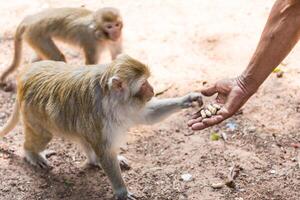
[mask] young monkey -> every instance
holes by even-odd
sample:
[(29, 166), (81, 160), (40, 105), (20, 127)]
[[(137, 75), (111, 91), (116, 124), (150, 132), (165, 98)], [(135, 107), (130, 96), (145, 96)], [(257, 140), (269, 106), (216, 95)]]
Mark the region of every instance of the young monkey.
[(79, 47), (83, 50), (86, 64), (96, 64), (98, 61), (98, 56), (106, 45), (109, 49), (113, 60), (117, 55), (121, 53), (122, 49), (122, 39), (121, 39), (123, 24), (121, 16), (119, 12), (116, 8), (106, 7), (93, 12), (84, 8), (58, 8), (48, 9), (34, 15), (28, 16), (19, 24), (14, 37), (14, 49), (15, 47), (14, 57), (12, 63), (3, 73), (0, 77), (0, 84), (5, 85), (5, 81), (8, 75), (16, 69), (20, 63), (21, 58), (22, 44), (23, 39), (30, 45), (37, 54), (37, 58), (32, 61), (45, 60), (66, 61), (65, 57), (52, 40), (56, 39)]
[(47, 168), (47, 160), (41, 154), (54, 135), (65, 136), (73, 140), (80, 142), (90, 164), (101, 166), (109, 178), (116, 196), (118, 200), (135, 199), (134, 195), (129, 193), (122, 178), (117, 156), (117, 152), (120, 142), (124, 141), (125, 132), (129, 127), (139, 124), (152, 124), (159, 121), (175, 112), (185, 108), (191, 107), (194, 100), (202, 104), (201, 94), (191, 93), (182, 97), (163, 99), (156, 99), (152, 98), (154, 94), (153, 89), (147, 80), (150, 75), (149, 68), (142, 63), (126, 55), (120, 55), (112, 63), (105, 67), (94, 66), (86, 67), (71, 66), (63, 62), (47, 61), (35, 62), (23, 70), (18, 78), (17, 99), (13, 113), (7, 124), (0, 132), (0, 138), (12, 130), (19, 120), (19, 113), (21, 114), (24, 128), (25, 138), (24, 148), (26, 160), (33, 165)]

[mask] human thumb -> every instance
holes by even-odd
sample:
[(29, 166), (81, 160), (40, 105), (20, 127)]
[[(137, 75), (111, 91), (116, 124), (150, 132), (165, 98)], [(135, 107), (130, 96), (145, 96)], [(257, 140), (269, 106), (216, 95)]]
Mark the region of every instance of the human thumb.
[(214, 85), (207, 88), (203, 89), (200, 91), (203, 95), (207, 96), (211, 96), (215, 94), (216, 93), (217, 93), (216, 87), (215, 83)]

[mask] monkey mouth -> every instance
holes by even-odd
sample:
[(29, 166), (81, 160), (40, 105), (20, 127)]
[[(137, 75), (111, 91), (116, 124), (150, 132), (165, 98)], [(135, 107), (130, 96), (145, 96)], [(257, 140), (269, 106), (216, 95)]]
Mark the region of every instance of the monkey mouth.
[(112, 41), (116, 42), (118, 39), (119, 38), (111, 38)]
[(150, 96), (146, 98), (146, 100), (147, 102), (151, 100), (153, 97), (154, 96)]
[(111, 34), (109, 38), (113, 41), (117, 41), (119, 39), (120, 35), (121, 34), (116, 33), (118, 34)]

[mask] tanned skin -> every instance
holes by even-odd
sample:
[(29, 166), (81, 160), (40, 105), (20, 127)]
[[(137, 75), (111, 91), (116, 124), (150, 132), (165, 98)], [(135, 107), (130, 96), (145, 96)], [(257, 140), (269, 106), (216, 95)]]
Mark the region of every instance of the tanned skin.
[(250, 61), (248, 66), (242, 74), (236, 78), (220, 80), (210, 87), (202, 90), (202, 94), (209, 96), (218, 93), (216, 100), (219, 103), (224, 105), (216, 115), (210, 118), (202, 119), (199, 112), (194, 115), (192, 119), (188, 123), (192, 130), (200, 130), (219, 123), (230, 117), (240, 109), (257, 90), (260, 86), (270, 74), (282, 61), (290, 52), (298, 41), (300, 34), (300, 0), (276, 0), (264, 29), (257, 47)]

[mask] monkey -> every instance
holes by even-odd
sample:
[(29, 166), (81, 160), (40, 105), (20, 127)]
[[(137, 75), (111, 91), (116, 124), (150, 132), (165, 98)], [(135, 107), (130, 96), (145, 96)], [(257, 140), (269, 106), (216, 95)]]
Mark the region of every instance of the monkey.
[(121, 54), (105, 67), (94, 66), (76, 66), (57, 61), (41, 61), (29, 64), (20, 73), (17, 80), (17, 95), (13, 113), (7, 123), (0, 132), (2, 138), (15, 127), (21, 115), (25, 137), (24, 147), (25, 159), (32, 165), (43, 168), (48, 168), (48, 163), (42, 152), (54, 135), (68, 138), (79, 143), (87, 157), (87, 161), (95, 165), (100, 165), (108, 177), (118, 200), (135, 200), (135, 196), (129, 192), (122, 178), (117, 156), (117, 152), (120, 145), (124, 140), (128, 128), (140, 124), (153, 124), (182, 109), (188, 108), (197, 102), (202, 106), (202, 96), (198, 93), (190, 93), (184, 96), (161, 99), (154, 98), (154, 90), (148, 80), (150, 73), (149, 67), (137, 60), (125, 54)]
[(5, 85), (5, 81), (8, 75), (15, 71), (19, 65), (21, 60), (22, 44), (23, 38), (35, 52), (37, 57), (31, 61), (33, 62), (43, 60), (66, 61), (64, 54), (60, 51), (54, 42), (53, 39), (59, 40), (79, 47), (82, 49), (85, 57), (85, 64), (97, 64), (99, 59), (99, 55), (104, 48), (107, 46), (111, 54), (111, 58), (115, 59), (117, 55), (122, 52), (122, 35), (123, 21), (118, 9), (110, 7), (106, 7), (97, 10), (94, 12), (84, 8), (56, 8), (48, 9), (36, 14), (25, 17), (23, 21), (19, 25), (16, 30), (14, 38), (14, 56), (11, 64), (3, 73), (0, 77), (0, 82), (2, 86)]

